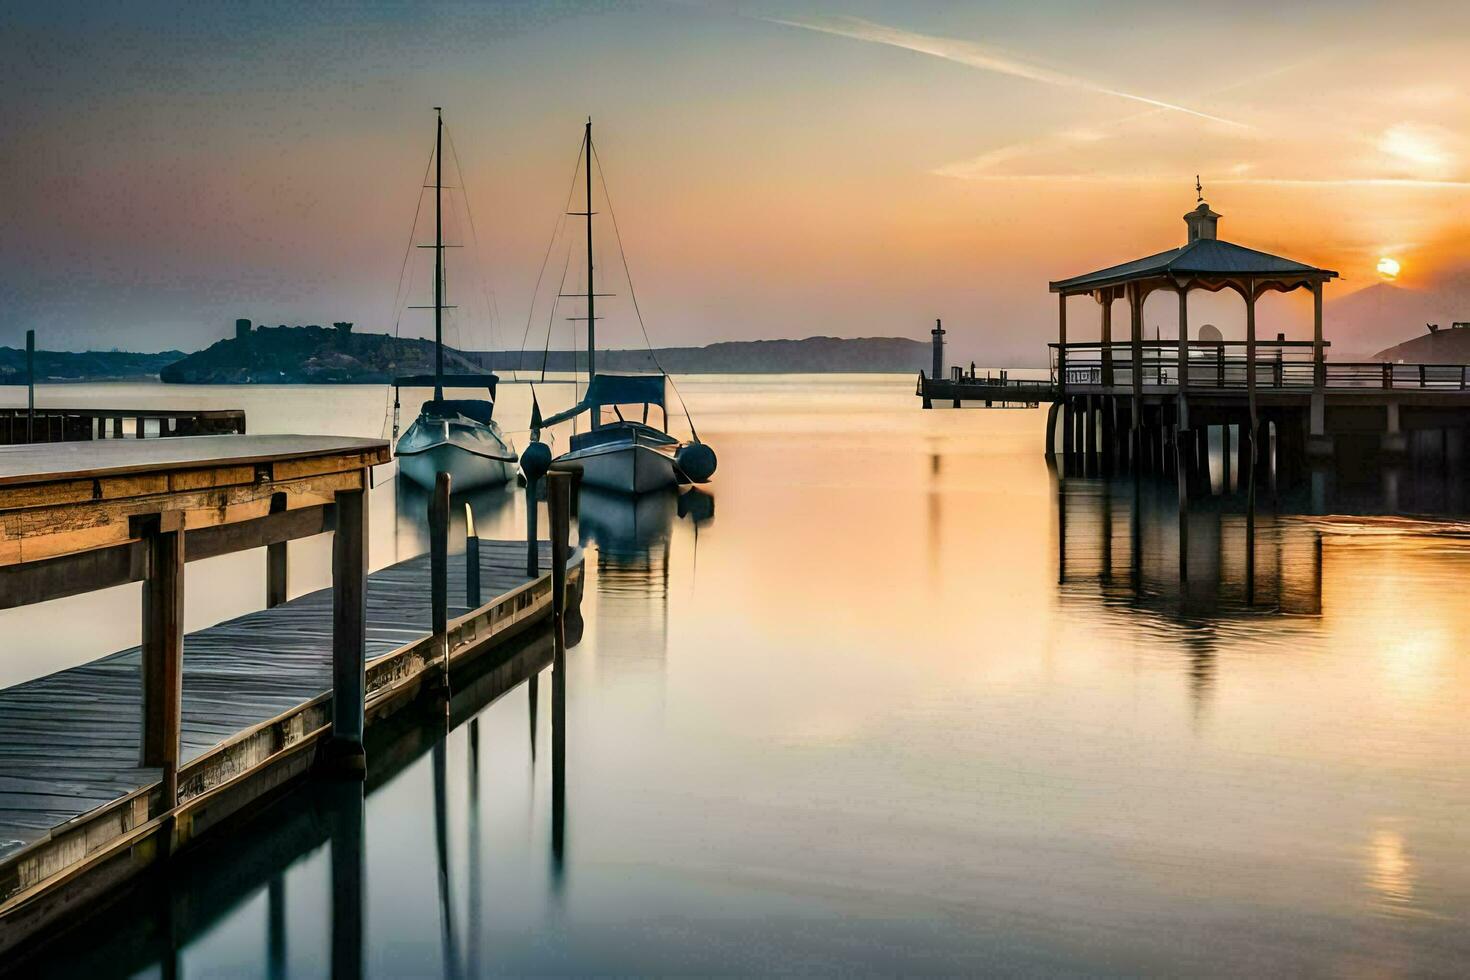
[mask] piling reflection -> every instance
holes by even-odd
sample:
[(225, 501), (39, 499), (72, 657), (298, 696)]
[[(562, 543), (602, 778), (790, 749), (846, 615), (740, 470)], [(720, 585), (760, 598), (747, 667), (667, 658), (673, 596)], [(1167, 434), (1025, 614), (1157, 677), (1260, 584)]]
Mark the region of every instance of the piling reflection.
[(1216, 498), (1180, 511), (1176, 489), (1167, 482), (1126, 478), (1118, 480), (1061, 480), (1057, 486), (1059, 577), (1065, 596), (1090, 597), (1123, 609), (1142, 609), (1183, 622), (1274, 612), (1313, 616), (1321, 611), (1321, 534), (1312, 523), (1277, 513), (1250, 515), (1239, 498)]
[(337, 978), (357, 978), (363, 976), (364, 931), (363, 926), (365, 836), (364, 815), (364, 785), (356, 780), (340, 780), (324, 786), (321, 792), (325, 798), (331, 834), (331, 957), (332, 975)]
[[(441, 930), (438, 945), (446, 976), (475, 975), (479, 969), (477, 928), (459, 929), (453, 900), (455, 876), (468, 875), (468, 912), (471, 923), (481, 922), (479, 827), (481, 799), (478, 713), (524, 683), (533, 691), (535, 678), (554, 661), (551, 637), (543, 634), (519, 643), (505, 660), (457, 678), (445, 728), (443, 706), (403, 712), (368, 731), (369, 770), (365, 781), (310, 780), (284, 797), (224, 841), (181, 854), (167, 872), (145, 880), (131, 899), (87, 922), (88, 943), (58, 943), (47, 951), (46, 975), (86, 977), (157, 971), (166, 976), (183, 975), (181, 961), (221, 923), (237, 918), (257, 899), (262, 899), (264, 919), (262, 960), (269, 976), (291, 976), (291, 963), (323, 939), (323, 963), (334, 977), (362, 977), (365, 969), (366, 934), (368, 803), (407, 771), (427, 761), (432, 783), (436, 887)], [(466, 863), (454, 861), (451, 848), (447, 734), (468, 723), (470, 773), (467, 782), (470, 846)], [(287, 908), (288, 879), (319, 857), (326, 858), (325, 908)], [(553, 743), (559, 747), (554, 783), (565, 784), (565, 704), (553, 719)], [(560, 837), (566, 820), (564, 791), (553, 818), (553, 837)], [(156, 915), (138, 915), (144, 907), (157, 909)]]

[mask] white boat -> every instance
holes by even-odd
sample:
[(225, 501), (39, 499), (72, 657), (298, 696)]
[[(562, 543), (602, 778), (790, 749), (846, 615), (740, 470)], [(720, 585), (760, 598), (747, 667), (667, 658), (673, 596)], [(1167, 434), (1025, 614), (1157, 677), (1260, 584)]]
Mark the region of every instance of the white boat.
[[(592, 429), (571, 436), (569, 451), (556, 458), (555, 466), (574, 464), (581, 468), (583, 484), (629, 494), (638, 494), (706, 480), (713, 470), (713, 452), (699, 442), (684, 443), (646, 422), (625, 420), (616, 406), (642, 404), (646, 421), (649, 407), (658, 406), (663, 413), (665, 376), (595, 374), (583, 399), (572, 408), (542, 421), (541, 426), (551, 426), (589, 412), (593, 419)], [(618, 420), (599, 423), (603, 407), (613, 407)]]
[[(517, 453), (492, 417), (494, 400), (449, 399), (437, 398), (425, 402), (416, 420), (404, 431), (395, 448), (401, 474), (420, 486), (433, 488), (438, 472), (450, 473), (452, 490), (456, 493), (506, 483), (515, 477)], [(437, 380), (457, 386), (488, 382), (493, 397), (494, 375), (476, 376), (438, 376)], [(398, 383), (412, 384), (422, 379), (403, 378)]]
[[(596, 297), (592, 246), (593, 188), (592, 162), (594, 158), (590, 118), (586, 125), (582, 155), (585, 162), (586, 218), (588, 388), (582, 400), (570, 409), (541, 421), (538, 408), (533, 408), (532, 439), (538, 441), (541, 428), (572, 419), (585, 412), (590, 414), (590, 431), (572, 434), (569, 449), (552, 463), (559, 467), (574, 465), (581, 469), (583, 484), (633, 495), (694, 483), (705, 483), (714, 473), (717, 460), (712, 449), (697, 439), (684, 443), (668, 434), (668, 415), (665, 403), (666, 375), (597, 374), (596, 369)], [(642, 421), (630, 421), (623, 416), (618, 406), (642, 406)], [(649, 407), (658, 406), (662, 417), (662, 430), (648, 424)], [(617, 420), (602, 420), (603, 409), (612, 407)]]
[[(436, 120), (435, 179), (435, 227), (435, 285), (434, 290), (435, 374), (395, 379), (394, 423), (397, 437), (398, 388), (433, 386), (434, 398), (424, 402), (417, 417), (394, 446), (400, 474), (421, 486), (432, 489), (440, 472), (449, 474), (453, 493), (504, 484), (514, 477), (517, 460), (515, 449), (493, 418), (496, 376), (488, 373), (481, 375), (445, 375), (443, 370), (444, 246), (442, 231), (442, 171), (443, 125), (441, 113)], [(444, 386), (487, 388), (487, 399), (444, 399)]]

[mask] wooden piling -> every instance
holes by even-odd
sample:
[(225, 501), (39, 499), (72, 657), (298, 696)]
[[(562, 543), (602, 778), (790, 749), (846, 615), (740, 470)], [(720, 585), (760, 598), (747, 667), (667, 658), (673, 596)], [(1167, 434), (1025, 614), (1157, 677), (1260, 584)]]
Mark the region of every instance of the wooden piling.
[(528, 478), (526, 485), (527, 531), (526, 575), (534, 577), (539, 575), (539, 560), (538, 531), (537, 527), (538, 519), (537, 480)]
[(181, 727), (185, 541), (182, 517), (177, 511), (148, 517), (142, 529), (147, 548), (147, 570), (142, 592), (143, 611), (141, 663), (142, 669), (143, 709), (142, 765), (163, 769), (161, 811), (171, 810), (177, 802), (177, 772), (179, 761)]
[(449, 517), (450, 475), (440, 471), (436, 476), (435, 486), (429, 502), (428, 516), (431, 564), (431, 601), (432, 629), (437, 649), (436, 653), (444, 669), (443, 681), (448, 682), (447, 603), (447, 542)]
[[(266, 604), (268, 608), (277, 606), (287, 601), (288, 595), (288, 545), (285, 540), (266, 545)], [(273, 515), (285, 513), (287, 507), (287, 495), (283, 493), (274, 493), (270, 499), (269, 513)]]
[(333, 666), (331, 764), (342, 773), (365, 774), (366, 759), (363, 747), (366, 638), (366, 593), (368, 569), (368, 510), (366, 498), (367, 475), (364, 471), (360, 488), (335, 492), (336, 524), (333, 541)]

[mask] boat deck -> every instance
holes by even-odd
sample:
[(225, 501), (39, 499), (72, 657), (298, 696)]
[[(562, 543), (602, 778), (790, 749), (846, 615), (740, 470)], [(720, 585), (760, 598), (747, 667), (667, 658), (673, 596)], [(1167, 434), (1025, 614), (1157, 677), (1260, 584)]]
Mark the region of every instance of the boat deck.
[[(0, 860), (72, 819), (157, 781), (160, 770), (138, 766), (142, 721), (139, 647), (0, 691)], [(187, 763), (229, 738), (325, 694), (332, 685), (332, 595), (330, 587), (188, 634), (185, 641), (181, 762)], [(430, 559), (426, 553), (369, 574), (367, 592), (367, 653), (369, 664), (431, 632)], [(480, 606), (499, 604), (507, 594), (533, 581), (525, 572), (525, 542), (481, 540)], [(466, 562), (457, 554), (447, 564), (450, 621), (466, 614)], [(549, 566), (550, 544), (541, 542), (541, 568)]]

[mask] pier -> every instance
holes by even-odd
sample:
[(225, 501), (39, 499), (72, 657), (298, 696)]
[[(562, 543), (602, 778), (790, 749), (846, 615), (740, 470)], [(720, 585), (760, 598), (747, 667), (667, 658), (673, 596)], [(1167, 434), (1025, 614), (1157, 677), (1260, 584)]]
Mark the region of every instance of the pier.
[[(332, 437), (238, 435), (16, 447), (0, 450), (0, 609), (141, 581), (143, 644), (0, 692), (0, 954), (13, 949), (195, 842), (224, 830), (312, 772), (359, 781), (366, 768), (364, 729), (424, 695), (452, 698), (451, 672), (549, 620), (557, 651), (563, 648), (569, 596), (580, 595), (581, 553), (569, 551), (570, 475), (549, 475), (551, 542), (468, 540), (465, 555), (451, 562), (447, 547), (449, 482), (443, 475), (429, 505), (431, 552), (369, 573), (366, 498), (373, 466), (390, 460), (386, 442)], [(187, 562), (264, 547), (267, 608), (185, 635), (182, 618)], [(332, 587), (289, 599), (286, 541), (322, 533), (333, 534)]]
[[(1314, 463), (1332, 461), (1345, 447), (1390, 457), (1404, 454), (1416, 433), (1429, 433), (1443, 445), (1463, 448), (1470, 425), (1470, 368), (1465, 365), (1330, 361), (1323, 325), (1323, 289), (1338, 273), (1218, 239), (1218, 215), (1203, 201), (1185, 216), (1188, 241), (1181, 247), (1049, 284), (1058, 301), (1057, 340), (1049, 345), (1049, 369), (1044, 379), (978, 378), (955, 368), (943, 378), (940, 332), (936, 330), (934, 377), (919, 376), (916, 392), (924, 407), (981, 403), (987, 406), (1050, 404), (1045, 452), (1061, 456), (1066, 472), (1147, 472), (1179, 475), (1182, 490), (1203, 482), (1210, 429), (1217, 430), (1228, 465), (1247, 478), (1258, 470), (1288, 484), (1303, 476)], [(1311, 339), (1257, 338), (1256, 303), (1268, 293), (1306, 290), (1313, 296)], [(1189, 297), (1196, 290), (1238, 293), (1244, 304), (1245, 340), (1225, 342), (1213, 328), (1203, 337), (1191, 320)], [(1162, 291), (1177, 296), (1177, 334), (1173, 340), (1143, 339), (1143, 306), (1150, 294)], [(1090, 297), (1097, 309), (1097, 340), (1070, 340), (1069, 300)], [(1113, 308), (1121, 300), (1127, 316), (1126, 339), (1114, 339)]]
[(0, 445), (134, 439), (205, 435), (246, 434), (246, 417), (244, 411), (236, 409), (199, 410), (90, 409), (50, 407), (31, 408), (0, 408)]

